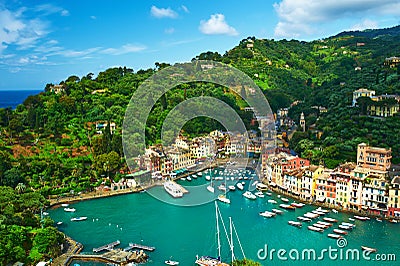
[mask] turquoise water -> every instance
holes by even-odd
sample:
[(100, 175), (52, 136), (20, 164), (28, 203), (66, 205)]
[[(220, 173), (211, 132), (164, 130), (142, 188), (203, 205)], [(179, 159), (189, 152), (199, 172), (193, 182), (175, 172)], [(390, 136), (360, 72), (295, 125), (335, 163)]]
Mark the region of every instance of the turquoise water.
[[(150, 259), (147, 265), (164, 265), (164, 261), (170, 258), (180, 261), (180, 265), (194, 265), (196, 255), (217, 255), (217, 251), (215, 227), (215, 208), (213, 202), (193, 207), (182, 207), (164, 203), (145, 192), (80, 202), (72, 205), (77, 210), (75, 214), (65, 212), (60, 208), (49, 211), (52, 218), (56, 221), (64, 221), (59, 229), (85, 246), (83, 253), (90, 253), (92, 249), (117, 240), (121, 241), (121, 248), (127, 247), (130, 241), (156, 247), (155, 252), (148, 252)], [(219, 209), (229, 230), (229, 217), (232, 217), (236, 229), (245, 252), (246, 257), (258, 261), (263, 265), (278, 265), (284, 262), (278, 259), (276, 251), (272, 257), (258, 259), (257, 253), (267, 245), (268, 253), (273, 249), (284, 249), (288, 252), (292, 249), (298, 249), (301, 255), (302, 249), (315, 249), (318, 257), (322, 249), (331, 247), (338, 250), (336, 254), (345, 254), (347, 249), (358, 249), (362, 257), (360, 246), (367, 246), (376, 248), (380, 254), (394, 254), (399, 258), (400, 242), (400, 224), (394, 224), (372, 220), (364, 222), (360, 221), (350, 222), (356, 224), (356, 228), (346, 236), (347, 246), (343, 248), (338, 248), (336, 240), (326, 237), (335, 227), (326, 230), (322, 233), (307, 230), (308, 223), (304, 223), (302, 228), (293, 227), (287, 224), (287, 220), (296, 220), (296, 217), (317, 208), (313, 206), (307, 205), (294, 211), (284, 211), (284, 215), (278, 215), (274, 218), (262, 218), (258, 212), (277, 208), (282, 202), (276, 193), (254, 200), (249, 200), (243, 197), (240, 190), (227, 193), (231, 201), (230, 205), (218, 202)], [(322, 261), (294, 261), (286, 254), (287, 259), (286, 264), (336, 265), (340, 263), (346, 265), (359, 265), (367, 263), (363, 258), (358, 261), (341, 259), (332, 260), (326, 252)], [(224, 231), (221, 226), (222, 258), (229, 262), (231, 256)], [(353, 215), (329, 213), (325, 216), (348, 222), (348, 218)], [(192, 181), (179, 181), (184, 186), (200, 184), (205, 183), (204, 176)], [(87, 216), (88, 220), (79, 222), (71, 222), (70, 218), (77, 216)], [(384, 263), (370, 260), (370, 265), (395, 265), (393, 261)], [(235, 254), (238, 258), (242, 258), (239, 246), (235, 241)], [(267, 203), (270, 198), (277, 200), (278, 204)], [(91, 263), (78, 263), (82, 265), (103, 265)], [(183, 197), (191, 197), (189, 193)], [(159, 186), (156, 190), (162, 190)], [(374, 254), (369, 257), (374, 258)]]

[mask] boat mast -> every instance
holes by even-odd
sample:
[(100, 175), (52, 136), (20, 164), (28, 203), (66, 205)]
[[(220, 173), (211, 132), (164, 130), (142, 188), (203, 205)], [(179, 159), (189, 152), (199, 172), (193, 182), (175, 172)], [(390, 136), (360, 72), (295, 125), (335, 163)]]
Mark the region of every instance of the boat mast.
[(232, 226), (232, 219), (233, 218), (229, 217), (230, 225), (230, 240), (231, 256), (231, 262), (233, 262), (235, 260), (234, 249), (233, 237)]
[(218, 208), (217, 203), (215, 200), (216, 216), (216, 223), (217, 235), (218, 255), (218, 259), (220, 259), (221, 253), (221, 247), (220, 240), (219, 229), (218, 212)]
[[(243, 257), (244, 258), (246, 258), (244, 251), (239, 238), (237, 231), (232, 221), (232, 226), (234, 231), (240, 247)], [(232, 244), (233, 246), (233, 243)]]

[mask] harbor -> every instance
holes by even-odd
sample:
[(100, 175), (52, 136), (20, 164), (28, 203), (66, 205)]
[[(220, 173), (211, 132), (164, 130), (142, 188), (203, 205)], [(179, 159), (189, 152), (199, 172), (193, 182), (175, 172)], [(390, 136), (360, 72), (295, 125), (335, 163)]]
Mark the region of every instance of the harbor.
[[(197, 254), (203, 254), (216, 255), (215, 246), (215, 225), (213, 204), (205, 204), (188, 208), (166, 204), (156, 199), (147, 193), (136, 193), (115, 197), (79, 202), (72, 205), (76, 210), (76, 215), (86, 215), (88, 219), (79, 223), (71, 223), (68, 219), (71, 214), (64, 212), (61, 208), (50, 210), (50, 216), (57, 221), (65, 221), (66, 225), (62, 225), (59, 229), (85, 245), (82, 254), (92, 253), (93, 249), (120, 239), (120, 246), (129, 247), (132, 242), (140, 245), (151, 244), (158, 248), (149, 254), (147, 265), (162, 265), (164, 261), (172, 257), (183, 265), (193, 265)], [(271, 248), (301, 249), (312, 248), (320, 250), (329, 246), (336, 247), (337, 236), (341, 233), (346, 240), (349, 248), (359, 249), (363, 246), (378, 248), (380, 252), (395, 253), (400, 249), (400, 240), (397, 234), (393, 234), (398, 228), (398, 224), (393, 224), (386, 221), (379, 222), (374, 219), (365, 221), (359, 220), (351, 221), (355, 214), (336, 212), (329, 209), (308, 204), (291, 210), (279, 207), (283, 202), (279, 193), (264, 191), (265, 197), (249, 200), (242, 195), (253, 181), (249, 178), (245, 183), (244, 191), (237, 190), (228, 192), (227, 196), (231, 201), (230, 205), (219, 203), (221, 212), (224, 218), (232, 217), (235, 221), (235, 225), (247, 257), (266, 264), (257, 258), (257, 252), (267, 244)], [(204, 173), (203, 176), (191, 181), (175, 181), (189, 189), (193, 186), (206, 183)], [(323, 222), (334, 224), (320, 232), (308, 230), (308, 226), (318, 227), (312, 225), (325, 226)], [(273, 210), (277, 210), (281, 214), (268, 218), (262, 217), (258, 213)], [(225, 259), (230, 250), (227, 246), (227, 240), (221, 237), (221, 244), (224, 248), (222, 255)], [(340, 229), (339, 225), (347, 222), (357, 225), (353, 230)], [(304, 217), (307, 213), (314, 217), (311, 222), (298, 221), (297, 217)], [(297, 221), (302, 222), (302, 227), (289, 225), (287, 221)], [(320, 209), (327, 209), (329, 213), (321, 215), (312, 212), (324, 212)], [(334, 261), (324, 261), (324, 265), (336, 265)], [(361, 265), (366, 262), (353, 261), (351, 265)], [(288, 205), (293, 203), (294, 199), (288, 196), (284, 196), (289, 200)], [(162, 188), (157, 188), (167, 196), (171, 198)], [(384, 245), (388, 241), (392, 242), (391, 246)], [(191, 197), (193, 193), (189, 193), (183, 197)], [(80, 264), (84, 265), (104, 265), (102, 264)], [(209, 193), (204, 187), (204, 193)]]

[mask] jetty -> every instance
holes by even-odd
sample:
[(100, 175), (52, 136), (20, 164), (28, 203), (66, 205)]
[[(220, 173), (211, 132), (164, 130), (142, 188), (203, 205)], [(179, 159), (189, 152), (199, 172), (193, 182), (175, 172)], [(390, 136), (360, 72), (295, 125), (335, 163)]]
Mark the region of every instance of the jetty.
[(155, 249), (155, 247), (143, 245), (135, 243), (129, 243), (129, 246), (125, 248), (124, 247), (124, 251), (128, 251), (134, 249), (144, 250), (149, 251), (154, 251)]
[(93, 252), (97, 253), (100, 252), (107, 250), (108, 251), (112, 250), (114, 247), (120, 244), (120, 241), (118, 240), (116, 241), (115, 241), (111, 243), (107, 244), (97, 248), (93, 248)]
[(142, 251), (127, 252), (119, 249), (117, 250), (112, 250), (100, 255), (78, 254), (74, 254), (68, 257), (68, 258), (63, 265), (67, 266), (71, 265), (72, 261), (76, 260), (89, 261), (93, 261), (106, 263), (110, 263), (113, 265), (126, 265), (131, 262), (136, 263), (145, 263), (149, 256)]

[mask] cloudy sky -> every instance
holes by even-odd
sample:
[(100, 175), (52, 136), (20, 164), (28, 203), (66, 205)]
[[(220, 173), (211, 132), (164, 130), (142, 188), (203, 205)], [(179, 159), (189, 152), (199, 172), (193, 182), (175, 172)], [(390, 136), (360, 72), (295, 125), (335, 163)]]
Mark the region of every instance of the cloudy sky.
[(216, 51), (222, 54), (239, 43), (243, 39), (249, 36), (272, 39), (295, 39), (308, 41), (328, 37), (344, 30), (357, 30), (390, 27), (400, 24), (400, 0), (249, 0), (245, 1), (227, 0), (182, 1), (178, 0), (150, 1), (123, 0), (117, 1), (95, 1), (91, 0), (79, 1), (34, 1), (0, 0), (0, 89), (43, 89), (47, 83), (57, 84), (71, 75), (83, 76), (89, 73), (97, 73), (113, 66), (127, 66), (135, 70), (155, 67), (154, 62), (187, 62), (203, 51)]

